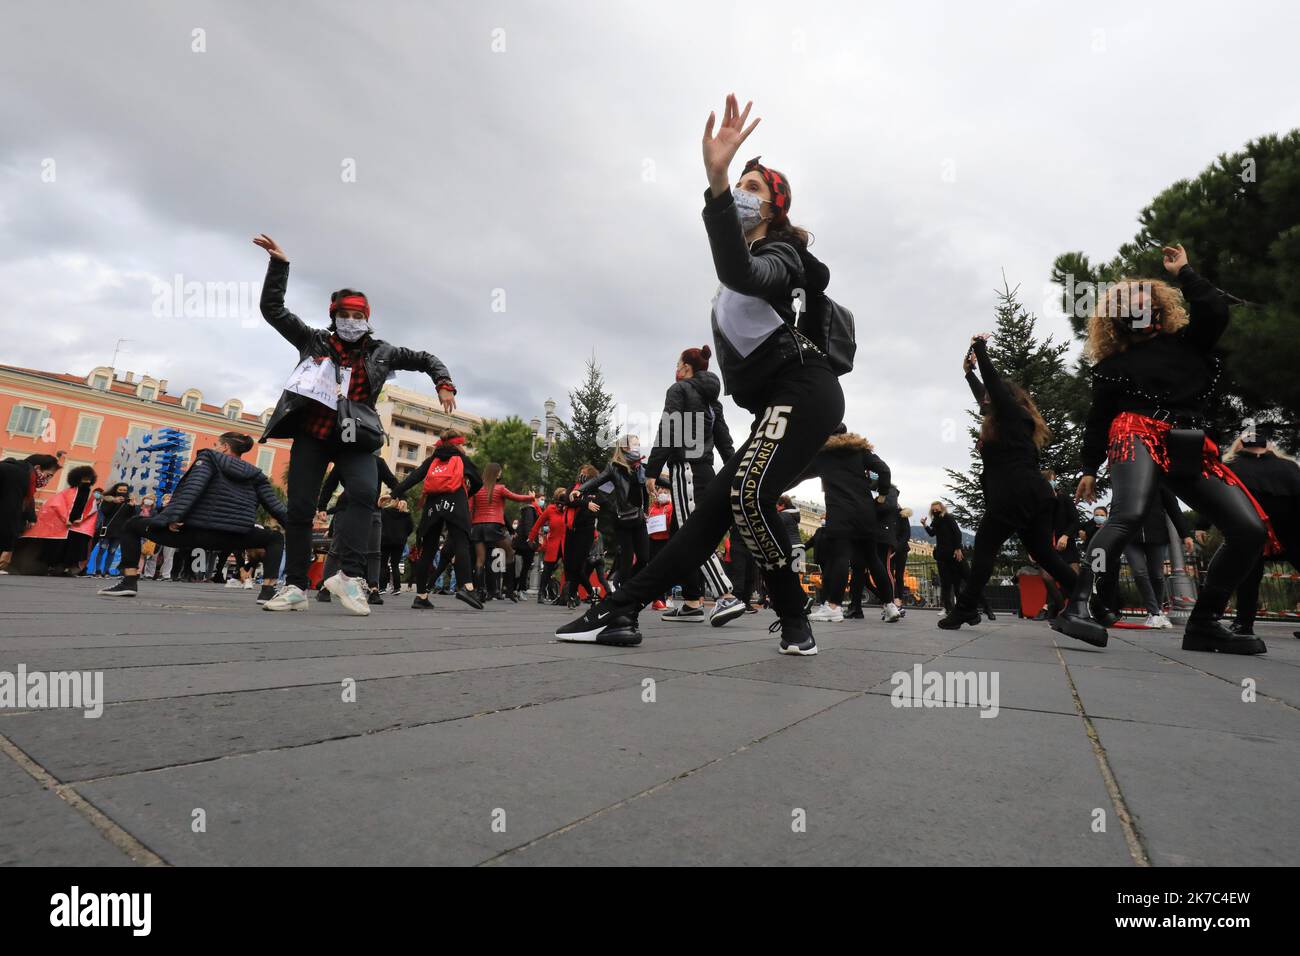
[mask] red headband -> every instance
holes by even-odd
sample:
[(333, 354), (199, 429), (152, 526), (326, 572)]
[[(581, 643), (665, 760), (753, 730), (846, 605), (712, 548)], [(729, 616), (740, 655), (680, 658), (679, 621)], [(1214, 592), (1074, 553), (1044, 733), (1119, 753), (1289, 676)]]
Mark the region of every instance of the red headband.
[(438, 444), (462, 445), (465, 443), (465, 439), (462, 435), (449, 438), (441, 438)]
[(755, 157), (746, 163), (742, 175), (751, 171), (757, 171), (768, 187), (772, 195), (771, 203), (778, 212), (788, 214), (791, 203), (791, 195), (789, 185), (783, 176), (778, 172), (762, 165), (760, 161), (761, 157)]
[(361, 294), (343, 296), (331, 302), (331, 317), (337, 310), (352, 310), (362, 312), (368, 320), (370, 316), (370, 309), (367, 298)]

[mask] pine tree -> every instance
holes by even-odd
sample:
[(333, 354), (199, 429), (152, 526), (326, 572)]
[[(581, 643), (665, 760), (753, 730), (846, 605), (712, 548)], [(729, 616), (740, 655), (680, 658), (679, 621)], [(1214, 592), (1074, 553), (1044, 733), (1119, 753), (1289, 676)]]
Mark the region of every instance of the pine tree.
[[(1050, 336), (1040, 341), (1036, 333), (1036, 317), (1023, 306), (1018, 298), (1019, 287), (1009, 288), (1004, 277), (1004, 288), (996, 293), (996, 327), (988, 342), (988, 355), (1003, 378), (1018, 383), (1032, 396), (1045, 421), (1052, 431), (1052, 438), (1040, 455), (1040, 468), (1055, 470), (1062, 488), (1073, 489), (1079, 479), (1083, 421), (1088, 400), (1085, 383), (1071, 373), (1065, 360), (1069, 342), (1057, 342)], [(972, 444), (970, 472), (947, 469), (950, 511), (963, 527), (973, 531), (984, 514), (983, 495), (980, 488), (981, 461), (975, 443), (979, 436), (980, 417), (977, 410), (968, 410), (973, 425), (967, 430)], [(1008, 542), (1008, 552), (1023, 561), (1022, 545), (1014, 538)]]
[(614, 400), (608, 389), (594, 355), (586, 364), (587, 374), (582, 385), (568, 394), (572, 420), (568, 423), (560, 422), (560, 436), (553, 455), (550, 472), (554, 484), (565, 484), (575, 480), (579, 467), (587, 462), (601, 469), (609, 458), (608, 431), (613, 416)]

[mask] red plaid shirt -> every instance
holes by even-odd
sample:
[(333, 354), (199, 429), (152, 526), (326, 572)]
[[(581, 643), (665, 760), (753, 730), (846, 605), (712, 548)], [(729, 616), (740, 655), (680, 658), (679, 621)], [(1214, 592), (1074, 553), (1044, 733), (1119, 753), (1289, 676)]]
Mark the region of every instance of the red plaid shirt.
[[(344, 344), (337, 336), (330, 336), (330, 342), (336, 367), (352, 369), (347, 396), (352, 401), (369, 401), (371, 396), (364, 361), (364, 348), (345, 349)], [(337, 409), (330, 408), (313, 401), (304, 418), (304, 430), (307, 435), (323, 440), (328, 440), (338, 431)], [(318, 363), (323, 359), (317, 358)]]

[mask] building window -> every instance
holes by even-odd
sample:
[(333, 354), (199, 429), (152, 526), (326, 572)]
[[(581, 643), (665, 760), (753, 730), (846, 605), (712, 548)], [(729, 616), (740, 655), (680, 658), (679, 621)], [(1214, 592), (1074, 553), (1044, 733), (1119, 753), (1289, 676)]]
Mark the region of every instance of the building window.
[(260, 470), (271, 477), (274, 463), (274, 449), (265, 447), (258, 451), (257, 461), (257, 465)]
[(8, 434), (18, 436), (35, 437), (41, 435), (46, 421), (50, 416), (49, 411), (42, 407), (19, 404), (12, 409), (7, 428)]
[(146, 401), (153, 401), (156, 397), (156, 387), (151, 385), (141, 385), (138, 392), (138, 397)]
[(77, 427), (73, 440), (73, 445), (82, 445), (94, 448), (97, 444), (100, 429), (103, 420), (101, 416), (90, 415), (83, 413), (79, 415)]
[(104, 391), (108, 391), (110, 380), (108, 376), (103, 374), (98, 374), (93, 376), (91, 384), (92, 388)]
[(149, 426), (138, 424), (131, 424), (128, 428), (127, 435), (126, 435), (128, 446), (134, 448), (141, 444), (144, 436), (151, 431)]
[(223, 413), (225, 417), (231, 420), (238, 420), (241, 412), (241, 407), (237, 404), (231, 403), (224, 406)]
[(183, 398), (182, 404), (185, 410), (192, 413), (199, 412), (199, 398), (195, 395), (188, 395)]

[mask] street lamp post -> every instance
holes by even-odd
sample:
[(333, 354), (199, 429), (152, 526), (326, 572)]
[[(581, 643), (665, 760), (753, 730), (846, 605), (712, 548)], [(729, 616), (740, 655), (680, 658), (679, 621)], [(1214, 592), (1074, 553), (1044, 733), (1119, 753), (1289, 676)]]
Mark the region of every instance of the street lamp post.
[[(531, 457), (540, 464), (541, 485), (543, 495), (549, 495), (551, 490), (548, 483), (549, 471), (549, 461), (553, 453), (559, 430), (559, 420), (555, 414), (556, 402), (552, 399), (547, 399), (544, 404), (544, 419), (533, 418), (530, 423), (532, 432)], [(540, 584), (540, 565), (534, 560), (531, 571), (529, 585), (534, 591)]]

